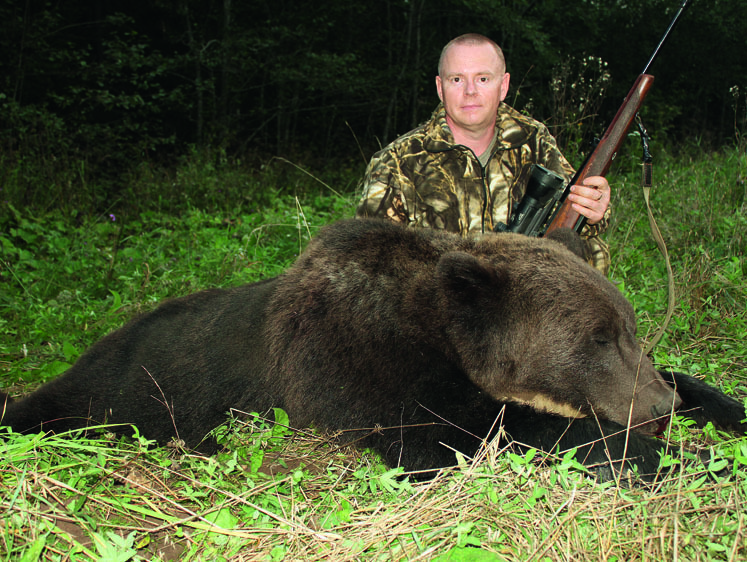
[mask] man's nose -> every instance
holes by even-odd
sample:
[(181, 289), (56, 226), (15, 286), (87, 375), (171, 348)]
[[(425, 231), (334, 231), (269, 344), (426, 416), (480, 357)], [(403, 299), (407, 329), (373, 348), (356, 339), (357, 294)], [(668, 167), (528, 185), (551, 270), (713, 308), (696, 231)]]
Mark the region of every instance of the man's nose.
[(475, 84), (472, 80), (467, 80), (466, 83), (465, 93), (468, 95), (472, 95), (476, 93), (477, 89)]

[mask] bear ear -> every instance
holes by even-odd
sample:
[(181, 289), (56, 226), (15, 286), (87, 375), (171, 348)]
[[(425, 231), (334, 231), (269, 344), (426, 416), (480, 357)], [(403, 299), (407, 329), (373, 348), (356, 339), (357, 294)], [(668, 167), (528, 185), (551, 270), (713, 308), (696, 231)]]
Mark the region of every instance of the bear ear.
[(492, 265), (470, 254), (456, 251), (444, 254), (439, 261), (437, 268), (437, 274), (446, 294), (466, 304), (474, 301), (483, 295), (496, 295), (503, 285), (507, 283), (507, 274), (503, 271), (497, 269)]
[(586, 245), (580, 236), (573, 230), (569, 228), (559, 228), (548, 233), (545, 237), (560, 243), (573, 253), (584, 260), (588, 259), (587, 255), (588, 251)]

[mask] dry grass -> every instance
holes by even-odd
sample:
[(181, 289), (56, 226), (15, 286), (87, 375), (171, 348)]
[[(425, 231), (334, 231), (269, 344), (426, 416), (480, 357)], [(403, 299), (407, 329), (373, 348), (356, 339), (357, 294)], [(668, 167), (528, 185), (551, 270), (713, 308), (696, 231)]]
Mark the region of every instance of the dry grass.
[[(599, 484), (559, 462), (547, 468), (489, 447), (475, 463), (444, 471), (431, 481), (416, 484), (389, 478), (373, 457), (335, 447), (334, 443), (303, 431), (284, 438), (280, 450), (267, 447), (261, 472), (275, 475), (269, 478), (228, 457), (208, 458), (189, 455), (175, 448), (154, 450), (112, 442), (110, 435), (99, 441), (46, 438), (8, 439), (0, 469), (3, 485), (0, 504), (8, 524), (0, 542), (3, 559), (16, 559), (41, 544), (41, 560), (126, 560), (130, 559), (213, 560), (221, 556), (231, 560), (430, 560), (443, 554), (462, 561), (477, 553), (509, 560), (744, 560), (747, 556), (747, 478), (743, 471), (719, 480), (684, 468), (653, 487), (619, 487)], [(236, 434), (249, 441), (268, 436), (257, 429)]]

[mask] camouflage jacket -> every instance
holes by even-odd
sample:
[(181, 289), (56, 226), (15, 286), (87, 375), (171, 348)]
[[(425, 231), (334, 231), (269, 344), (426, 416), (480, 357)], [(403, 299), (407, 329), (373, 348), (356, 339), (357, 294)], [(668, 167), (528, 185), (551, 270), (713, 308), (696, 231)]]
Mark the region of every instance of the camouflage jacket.
[[(513, 208), (523, 197), (532, 164), (538, 163), (570, 180), (573, 170), (558, 148), (555, 140), (544, 125), (518, 112), (504, 103), (498, 109), (497, 136), (485, 168), (468, 147), (454, 144), (453, 136), (447, 124), (443, 105), (439, 105), (429, 121), (400, 137), (373, 156), (362, 183), (362, 197), (356, 212), (357, 217), (383, 217), (412, 226), (442, 229), (468, 236), (492, 231), (498, 222), (507, 222)], [(608, 224), (609, 211), (598, 224), (585, 226), (582, 235), (585, 239), (590, 263), (606, 274), (609, 266), (609, 252), (606, 244), (599, 237)]]

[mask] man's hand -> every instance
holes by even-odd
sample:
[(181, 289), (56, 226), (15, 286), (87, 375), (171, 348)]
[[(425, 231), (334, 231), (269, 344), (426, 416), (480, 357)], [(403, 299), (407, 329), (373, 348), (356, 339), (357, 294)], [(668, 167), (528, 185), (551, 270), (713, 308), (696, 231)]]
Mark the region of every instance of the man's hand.
[(610, 187), (605, 177), (600, 176), (589, 176), (583, 181), (583, 185), (573, 185), (571, 188), (571, 193), (568, 197), (572, 203), (572, 208), (579, 213), (587, 218), (588, 224), (596, 224), (602, 219), (609, 205), (611, 194)]

